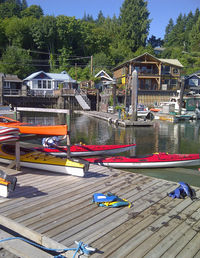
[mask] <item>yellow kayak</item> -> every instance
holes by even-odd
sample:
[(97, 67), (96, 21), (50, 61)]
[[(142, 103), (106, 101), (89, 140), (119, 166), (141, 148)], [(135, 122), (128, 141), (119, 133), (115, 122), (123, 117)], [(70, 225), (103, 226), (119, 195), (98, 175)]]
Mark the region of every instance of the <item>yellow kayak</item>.
[[(21, 147), (20, 150), (20, 164), (22, 167), (26, 167), (38, 169), (45, 170), (57, 173), (62, 173), (74, 175), (83, 177), (84, 173), (88, 171), (89, 166), (88, 164), (84, 164), (65, 158), (58, 157), (37, 151), (26, 148)], [(10, 164), (14, 159), (15, 161), (15, 147), (14, 145), (4, 144), (0, 144), (0, 162), (7, 164)]]

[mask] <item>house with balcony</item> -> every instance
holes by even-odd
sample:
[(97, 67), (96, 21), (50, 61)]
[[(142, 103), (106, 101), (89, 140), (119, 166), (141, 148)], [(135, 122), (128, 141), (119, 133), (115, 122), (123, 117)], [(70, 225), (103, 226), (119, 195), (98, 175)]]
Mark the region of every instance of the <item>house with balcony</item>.
[(18, 76), (17, 75), (13, 75), (9, 74), (0, 73), (0, 103), (3, 104), (4, 102), (4, 98), (7, 96), (19, 96), (23, 95), (23, 89), (22, 80), (18, 78)]
[(47, 73), (43, 71), (39, 71), (30, 75), (23, 80), (24, 84), (29, 88), (29, 94), (33, 96), (53, 96), (55, 91), (62, 88), (65, 89), (75, 89), (77, 88), (77, 84), (76, 80), (74, 80), (64, 71), (60, 73)]
[(145, 53), (141, 55), (125, 62), (119, 65), (113, 69), (113, 77), (117, 80), (118, 84), (120, 83), (125, 85), (126, 87), (130, 87), (130, 79), (133, 71), (137, 69), (138, 75), (139, 86), (138, 91), (138, 98), (139, 102), (145, 104), (150, 105), (156, 102), (167, 101), (172, 96), (176, 95), (178, 90), (180, 89), (180, 84), (181, 72), (183, 65), (176, 59), (164, 59), (158, 58), (148, 53)]

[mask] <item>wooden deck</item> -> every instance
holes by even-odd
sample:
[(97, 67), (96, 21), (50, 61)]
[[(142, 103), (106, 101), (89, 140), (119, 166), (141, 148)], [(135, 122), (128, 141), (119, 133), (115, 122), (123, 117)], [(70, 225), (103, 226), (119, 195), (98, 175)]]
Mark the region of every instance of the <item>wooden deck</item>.
[[(88, 243), (93, 247), (97, 248), (97, 252), (90, 257), (94, 257), (171, 257), (200, 257), (200, 200), (191, 201), (190, 198), (173, 200), (169, 197), (165, 195), (176, 188), (178, 184), (137, 174), (91, 165), (89, 171), (84, 178), (80, 178), (66, 175), (62, 175), (22, 168), (20, 172), (5, 168), (0, 168), (9, 174), (17, 176), (18, 182), (16, 190), (10, 194), (9, 198), (0, 198), (0, 217), (1, 225), (11, 229), (36, 242), (45, 246), (54, 248), (71, 247), (75, 247), (74, 241), (81, 241), (84, 243)], [(98, 192), (105, 193), (109, 191), (132, 202), (133, 207), (111, 208), (98, 207), (92, 201), (92, 195)], [(71, 258), (74, 252), (67, 252), (66, 256)], [(200, 194), (200, 190), (196, 188), (198, 198)]]

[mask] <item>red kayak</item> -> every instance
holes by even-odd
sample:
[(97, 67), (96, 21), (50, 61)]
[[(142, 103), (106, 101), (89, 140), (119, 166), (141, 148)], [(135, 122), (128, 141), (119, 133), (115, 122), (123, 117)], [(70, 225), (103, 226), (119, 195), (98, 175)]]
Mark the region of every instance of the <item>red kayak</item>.
[(173, 154), (161, 153), (158, 153), (149, 155), (142, 156), (128, 157), (120, 156), (103, 158), (87, 158), (83, 160), (85, 160), (98, 165), (111, 167), (116, 168), (157, 168), (174, 167), (178, 167), (193, 166), (200, 165), (200, 154)]
[[(107, 155), (114, 154), (130, 150), (131, 149), (136, 146), (136, 144), (122, 145), (89, 145), (77, 144), (79, 145), (74, 145), (70, 147), (70, 155), (73, 156), (92, 156)], [(48, 148), (38, 147), (34, 149), (37, 149), (39, 151), (43, 151), (48, 153), (52, 155), (61, 156), (66, 156), (67, 154), (67, 148), (66, 146), (62, 146), (58, 148)]]

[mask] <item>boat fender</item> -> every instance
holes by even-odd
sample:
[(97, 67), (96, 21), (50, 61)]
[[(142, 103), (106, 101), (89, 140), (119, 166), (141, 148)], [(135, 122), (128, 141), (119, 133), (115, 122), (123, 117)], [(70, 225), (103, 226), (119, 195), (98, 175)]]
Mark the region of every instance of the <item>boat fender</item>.
[(108, 191), (107, 195), (100, 193), (95, 193), (93, 196), (93, 202), (95, 202), (97, 203), (99, 207), (117, 207), (128, 206), (130, 208), (132, 206), (130, 202), (125, 199), (120, 198), (116, 195), (113, 194), (109, 192)]
[(48, 147), (53, 148), (59, 145), (60, 140), (58, 136), (54, 136), (52, 137), (43, 138), (42, 140), (42, 143), (43, 147), (48, 148)]
[(196, 194), (195, 190), (190, 187), (187, 183), (183, 182), (179, 182), (180, 186), (178, 187), (173, 191), (166, 195), (169, 195), (167, 196), (174, 198), (172, 199), (176, 198), (183, 199), (187, 196), (191, 198), (191, 200), (195, 199), (196, 198)]

